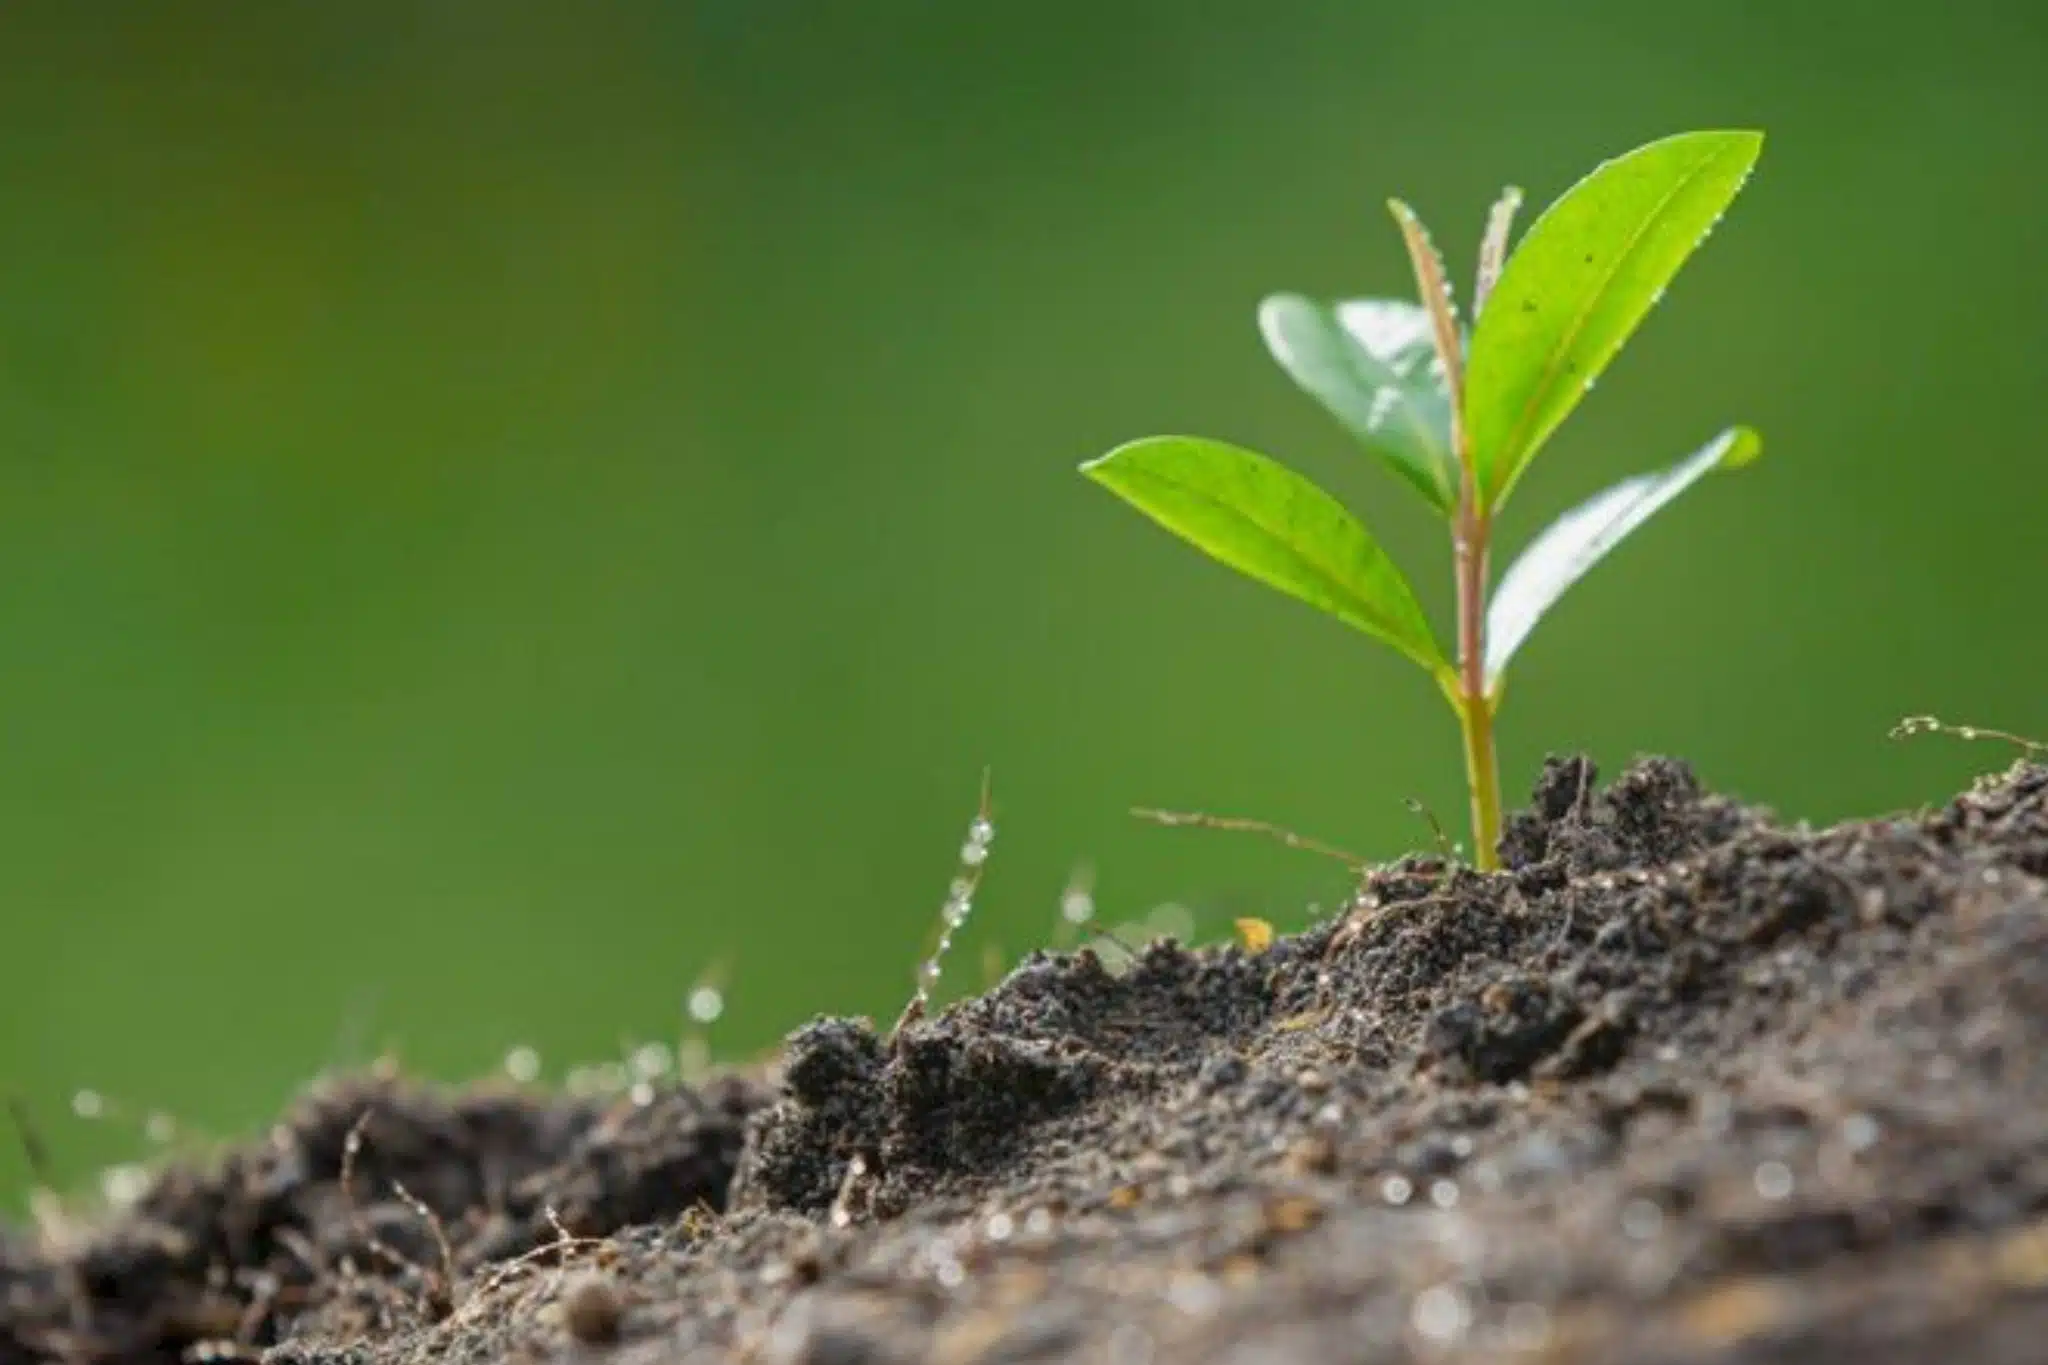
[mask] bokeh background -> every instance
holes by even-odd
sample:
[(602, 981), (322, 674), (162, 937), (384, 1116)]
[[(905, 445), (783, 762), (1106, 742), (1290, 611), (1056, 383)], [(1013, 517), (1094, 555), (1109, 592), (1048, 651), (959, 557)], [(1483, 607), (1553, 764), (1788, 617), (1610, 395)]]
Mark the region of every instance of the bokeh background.
[[(1062, 887), (1085, 864), (1107, 922), (1182, 905), (1208, 937), (1245, 912), (1296, 927), (1343, 895), (1342, 867), (1242, 837), (1139, 825), (1134, 803), (1260, 816), (1383, 858), (1427, 840), (1405, 797), (1463, 824), (1457, 738), (1428, 682), (1392, 653), (1199, 559), (1074, 475), (1077, 461), (1159, 429), (1215, 434), (1281, 454), (1353, 501), (1447, 619), (1447, 560), (1423, 510), (1265, 359), (1251, 317), (1264, 291), (1407, 292), (1388, 193), (1415, 201), (1455, 262), (1470, 260), (1486, 203), (1510, 179), (1543, 203), (1603, 157), (1687, 126), (1763, 126), (1765, 159), (1733, 213), (1522, 487), (1504, 532), (1511, 543), (1612, 478), (1678, 457), (1731, 419), (1758, 424), (1769, 450), (1753, 473), (1704, 485), (1566, 599), (1522, 656), (1503, 726), (1506, 785), (1522, 794), (1547, 750), (1685, 755), (1710, 783), (1815, 822), (1939, 801), (2003, 752), (1885, 734), (1905, 712), (2048, 730), (2040, 608), (2048, 498), (2036, 404), (2048, 324), (2048, 11), (2029, 0), (1932, 10), (1841, 3), (1473, 4), (735, 0), (332, 6), (301, 2), (196, 6), (13, 4), (0, 9), (0, 1083), (28, 1104), (64, 1183), (148, 1148), (134, 1116), (160, 1109), (201, 1133), (251, 1130), (313, 1073), (391, 1049), (430, 1076), (477, 1076), (527, 1044), (549, 1075), (677, 1031), (699, 973), (725, 965), (716, 1050), (745, 1057), (817, 1011), (891, 1015), (905, 997), (987, 765), (1000, 833), (948, 990), (1053, 937)], [(0, 1138), (0, 1208), (19, 1212), (28, 1170)], [(88, 1086), (130, 1115), (86, 1124), (67, 1105)]]

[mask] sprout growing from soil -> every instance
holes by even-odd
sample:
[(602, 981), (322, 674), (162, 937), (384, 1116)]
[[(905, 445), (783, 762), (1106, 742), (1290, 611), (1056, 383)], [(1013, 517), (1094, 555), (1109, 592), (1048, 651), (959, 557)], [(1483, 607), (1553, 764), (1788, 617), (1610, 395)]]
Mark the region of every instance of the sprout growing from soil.
[(1496, 867), (1501, 805), (1494, 733), (1508, 663), (1541, 617), (1575, 581), (1651, 516), (1710, 471), (1746, 466), (1762, 449), (1753, 429), (1731, 426), (1674, 466), (1621, 481), (1563, 515), (1532, 542), (1489, 592), (1489, 558), (1495, 519), (1534, 456), (1594, 383), (1738, 193), (1762, 149), (1760, 132), (1702, 130), (1665, 137), (1603, 164), (1549, 206), (1510, 255), (1509, 236), (1521, 193), (1511, 187), (1494, 207), (1482, 238), (1470, 329), (1460, 325), (1442, 261), (1412, 208), (1389, 201), (1417, 277), (1421, 303), (1377, 298), (1322, 302), (1287, 293), (1267, 297), (1258, 309), (1261, 332), (1275, 360), (1448, 523), (1453, 550), (1457, 611), (1456, 659), (1443, 651), (1408, 582), (1363, 525), (1322, 489), (1270, 458), (1212, 439), (1163, 435), (1132, 441), (1082, 465), (1082, 472), (1211, 556), (1390, 645), (1428, 671), (1457, 715), (1463, 734), (1476, 860), (1482, 870)]

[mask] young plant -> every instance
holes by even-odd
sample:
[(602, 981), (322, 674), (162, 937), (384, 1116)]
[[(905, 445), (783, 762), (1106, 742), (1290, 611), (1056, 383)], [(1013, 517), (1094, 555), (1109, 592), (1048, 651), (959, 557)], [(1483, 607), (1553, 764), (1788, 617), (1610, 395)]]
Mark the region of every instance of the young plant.
[(1510, 187), (1494, 207), (1482, 238), (1469, 331), (1458, 320), (1444, 266), (1418, 216), (1399, 199), (1389, 203), (1413, 264), (1421, 303), (1376, 299), (1320, 302), (1285, 293), (1264, 299), (1258, 315), (1265, 344), (1282, 367), (1447, 521), (1453, 550), (1457, 613), (1456, 662), (1444, 654), (1405, 577), (1358, 520), (1318, 487), (1271, 459), (1221, 441), (1160, 435), (1127, 443), (1082, 466), (1082, 472), (1215, 558), (1390, 645), (1430, 672), (1458, 716), (1463, 733), (1476, 863), (1496, 867), (1501, 805), (1494, 733), (1507, 663), (1547, 609), (1614, 546), (1708, 472), (1749, 464), (1762, 450), (1754, 430), (1731, 426), (1675, 466), (1617, 483), (1559, 518), (1524, 551), (1489, 594), (1489, 558), (1494, 521), (1531, 460), (1599, 376), (1738, 193), (1761, 151), (1762, 134), (1748, 131), (1698, 131), (1663, 138), (1601, 165), (1548, 208), (1509, 255), (1509, 236), (1521, 193)]

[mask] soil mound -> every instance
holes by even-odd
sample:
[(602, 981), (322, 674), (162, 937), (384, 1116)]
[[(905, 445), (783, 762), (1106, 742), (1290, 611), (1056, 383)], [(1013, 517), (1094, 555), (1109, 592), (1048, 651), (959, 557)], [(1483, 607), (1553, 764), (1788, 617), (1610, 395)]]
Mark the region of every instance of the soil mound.
[(1585, 761), (1553, 760), (1503, 840), (1507, 871), (1484, 877), (1413, 858), (1368, 875), (1350, 914), (1255, 953), (1158, 945), (1116, 973), (1090, 953), (1028, 958), (999, 988), (885, 1039), (863, 1021), (820, 1019), (795, 1033), (770, 1071), (612, 1105), (356, 1077), (318, 1087), (270, 1135), (204, 1171), (167, 1171), (137, 1205), (76, 1239), (0, 1238), (0, 1364), (256, 1358), (301, 1365), (615, 1357), (621, 1365), (744, 1360), (800, 1365), (1108, 1360), (1116, 1365), (1467, 1359), (1590, 1362), (2040, 1361), (2048, 1307), (2048, 768), (2023, 763), (1934, 812), (1807, 832), (1701, 790), (1683, 764), (1646, 759), (1601, 790)]

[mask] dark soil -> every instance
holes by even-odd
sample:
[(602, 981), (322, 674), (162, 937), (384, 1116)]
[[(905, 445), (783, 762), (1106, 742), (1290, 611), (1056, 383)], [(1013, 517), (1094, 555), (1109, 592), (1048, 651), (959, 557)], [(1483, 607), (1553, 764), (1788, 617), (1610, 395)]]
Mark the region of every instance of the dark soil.
[[(1510, 871), (1484, 878), (1414, 859), (1371, 874), (1350, 916), (1252, 953), (1157, 946), (1115, 975), (1092, 954), (1032, 957), (995, 990), (885, 1041), (865, 1022), (821, 1019), (794, 1035), (769, 1071), (615, 1103), (426, 1089), (374, 1074), (320, 1086), (261, 1143), (162, 1178), (138, 1205), (89, 1230), (0, 1237), (0, 1364), (268, 1358), (284, 1365), (388, 1365), (425, 1360), (852, 1365), (1089, 1360), (1117, 1365), (1494, 1359), (1554, 1362), (2042, 1362), (2048, 1347), (2048, 767), (2021, 765), (1934, 813), (1809, 833), (1700, 791), (1680, 764), (1643, 761), (1603, 792), (1575, 760), (1553, 763), (1504, 842)], [(362, 1122), (346, 1186), (348, 1133)]]

